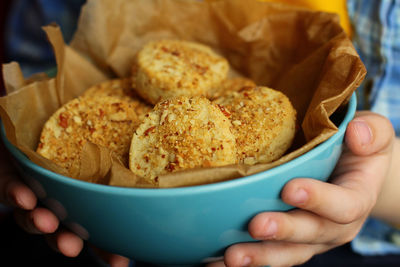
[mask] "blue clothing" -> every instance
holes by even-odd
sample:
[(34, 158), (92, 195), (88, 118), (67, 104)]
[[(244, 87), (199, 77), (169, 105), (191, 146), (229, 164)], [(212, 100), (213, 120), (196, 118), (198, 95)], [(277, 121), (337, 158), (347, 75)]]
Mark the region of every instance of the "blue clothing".
[(390, 119), (398, 136), (400, 133), (400, 1), (396, 0), (368, 1), (348, 0), (348, 10), (351, 21), (354, 27), (354, 44), (368, 71), (366, 78), (358, 91), (359, 108), (364, 110), (368, 109), (383, 115)]
[(48, 70), (55, 66), (55, 61), (53, 52), (44, 32), (41, 27), (54, 22), (58, 24), (62, 30), (63, 36), (66, 42), (70, 41), (76, 28), (81, 6), (86, 0), (15, 0), (12, 3), (5, 31), (5, 43), (4, 45), (6, 52), (5, 56), (7, 61), (13, 60), (19, 62), (23, 72), (26, 77), (32, 74)]
[[(359, 109), (368, 109), (389, 118), (394, 127), (397, 136), (400, 136), (400, 0), (363, 1), (357, 0), (347, 0), (349, 16), (354, 28), (354, 45), (365, 65), (368, 72), (364, 81), (358, 90)], [(364, 255), (380, 255), (390, 253), (396, 253), (400, 254), (400, 244), (394, 244), (393, 237), (399, 234), (399, 231), (380, 221), (373, 219), (369, 219), (364, 225), (358, 236), (353, 240), (352, 245), (353, 250)]]

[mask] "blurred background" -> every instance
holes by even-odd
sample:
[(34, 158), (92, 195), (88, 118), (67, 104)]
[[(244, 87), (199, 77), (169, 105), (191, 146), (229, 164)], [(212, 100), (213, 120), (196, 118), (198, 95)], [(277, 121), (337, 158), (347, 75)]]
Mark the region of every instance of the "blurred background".
[[(5, 55), (4, 46), (4, 32), (6, 17), (7, 14), (9, 9), (11, 0), (3, 0), (1, 1), (0, 2), (0, 25), (2, 32), (1, 30), (0, 51), (0, 58), (2, 63), (6, 62), (4, 57)], [(0, 83), (1, 83), (0, 88), (0, 92), (4, 92), (3, 79), (1, 74)]]

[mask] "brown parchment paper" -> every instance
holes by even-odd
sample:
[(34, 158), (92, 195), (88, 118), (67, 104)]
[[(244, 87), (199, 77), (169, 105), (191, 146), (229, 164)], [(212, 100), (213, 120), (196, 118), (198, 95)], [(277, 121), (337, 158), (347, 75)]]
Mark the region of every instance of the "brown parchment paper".
[[(59, 28), (55, 25), (47, 25), (44, 29), (56, 55), (58, 73), (54, 79), (41, 73), (25, 80), (16, 62), (3, 65), (3, 75), (8, 94), (0, 99), (0, 113), (9, 140), (26, 154), (34, 163), (64, 175), (65, 171), (35, 152), (43, 124), (56, 109), (94, 84), (112, 78), (129, 76), (135, 53), (149, 40), (169, 38), (176, 38), (200, 42), (210, 46), (227, 58), (235, 72), (253, 79), (257, 84), (268, 86), (283, 92), (289, 97), (298, 113), (298, 121), (301, 125), (291, 149), (281, 158), (275, 162), (251, 166), (237, 165), (189, 170), (170, 174), (159, 177), (159, 187), (174, 187), (216, 182), (241, 177), (268, 169), (288, 161), (308, 151), (334, 134), (338, 129), (328, 117), (346, 102), (362, 81), (367, 72), (348, 37), (340, 26), (337, 15), (307, 10), (281, 4), (255, 1), (225, 0), (206, 2), (182, 0), (89, 0), (82, 8), (77, 30), (71, 43), (65, 44)], [(81, 170), (78, 179), (117, 186), (149, 187), (146, 183), (118, 162), (108, 150), (88, 143), (81, 155)]]

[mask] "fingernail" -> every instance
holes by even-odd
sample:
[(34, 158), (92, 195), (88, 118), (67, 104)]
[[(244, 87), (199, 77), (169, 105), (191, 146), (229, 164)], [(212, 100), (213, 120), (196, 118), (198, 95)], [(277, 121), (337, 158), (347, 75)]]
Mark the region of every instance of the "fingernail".
[(26, 206), (24, 202), (24, 199), (19, 196), (12, 194), (9, 192), (7, 195), (7, 199), (9, 204), (10, 202), (11, 206), (17, 207), (21, 209), (26, 209)]
[(370, 128), (367, 123), (363, 120), (354, 120), (353, 123), (356, 135), (357, 135), (361, 145), (365, 145), (370, 143), (372, 139), (372, 132)]
[(251, 258), (247, 256), (245, 256), (242, 261), (242, 265), (240, 265), (244, 267), (246, 266), (250, 266), (251, 262)]
[(272, 220), (269, 220), (268, 224), (267, 222), (267, 226), (265, 230), (264, 237), (265, 238), (270, 238), (274, 236), (277, 232), (278, 228), (276, 221)]
[(308, 199), (308, 194), (304, 189), (300, 188), (294, 193), (293, 198), (294, 203), (299, 204), (304, 204)]

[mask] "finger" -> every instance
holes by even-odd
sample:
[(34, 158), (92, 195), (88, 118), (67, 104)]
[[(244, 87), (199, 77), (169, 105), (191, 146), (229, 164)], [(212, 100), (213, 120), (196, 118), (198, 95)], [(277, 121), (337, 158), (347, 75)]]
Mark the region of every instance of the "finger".
[(96, 254), (101, 257), (102, 260), (107, 263), (112, 267), (125, 267), (129, 266), (130, 260), (127, 258), (126, 257), (110, 253), (93, 246), (91, 246), (91, 247)]
[(24, 210), (31, 210), (35, 207), (37, 203), (37, 199), (35, 195), (26, 185), (11, 177), (2, 177), (0, 187), (3, 189), (0, 195), (0, 202), (6, 205), (17, 207)]
[(206, 265), (208, 267), (224, 267), (226, 266), (223, 261), (216, 261), (218, 262), (213, 262)]
[(112, 254), (108, 257), (108, 261), (107, 261), (111, 267), (125, 267), (129, 266), (130, 260), (127, 258), (119, 255), (113, 254)]
[(345, 140), (346, 144), (352, 152), (358, 155), (370, 155), (388, 149), (393, 141), (395, 136), (392, 124), (387, 118), (372, 112), (358, 112), (354, 120), (349, 123), (346, 131)]
[(33, 209), (36, 204), (36, 198), (32, 191), (28, 187), (22, 183), (18, 181), (18, 177), (15, 169), (11, 161), (10, 162), (11, 157), (2, 141), (0, 139), (0, 203), (11, 206), (17, 207), (28, 210)]
[(252, 243), (246, 243), (236, 244), (228, 248), (225, 253), (224, 258), (225, 265), (230, 267), (239, 266), (291, 266), (303, 263), (309, 260), (313, 255), (325, 251), (328, 247), (324, 245), (312, 245), (298, 244), (279, 242), (254, 242)]
[(63, 229), (49, 235), (46, 235), (46, 239), (50, 247), (54, 250), (61, 253), (66, 256), (69, 257), (75, 257), (79, 255), (83, 248), (84, 243), (82, 239), (75, 234), (66, 230)]
[(345, 175), (354, 183), (347, 182), (349, 187), (339, 186), (335, 184), (328, 183), (313, 179), (303, 178), (295, 179), (286, 184), (281, 194), (282, 200), (286, 203), (310, 211), (334, 222), (338, 223), (347, 224), (357, 220), (369, 212), (375, 202), (370, 193), (369, 188), (362, 179), (355, 178), (355, 176), (361, 176), (356, 172), (352, 172)]
[(58, 219), (50, 210), (43, 208), (37, 208), (31, 211), (16, 210), (14, 214), (17, 224), (28, 233), (37, 234), (54, 233), (58, 227), (59, 223)]
[(361, 220), (351, 224), (337, 224), (329, 220), (323, 218), (313, 213), (297, 209), (286, 213), (274, 212), (267, 212), (258, 214), (253, 218), (249, 224), (248, 230), (251, 236), (257, 240), (270, 241), (282, 241), (294, 243), (299, 243), (320, 244), (324, 243), (333, 245), (346, 243), (353, 239), (363, 225)]

